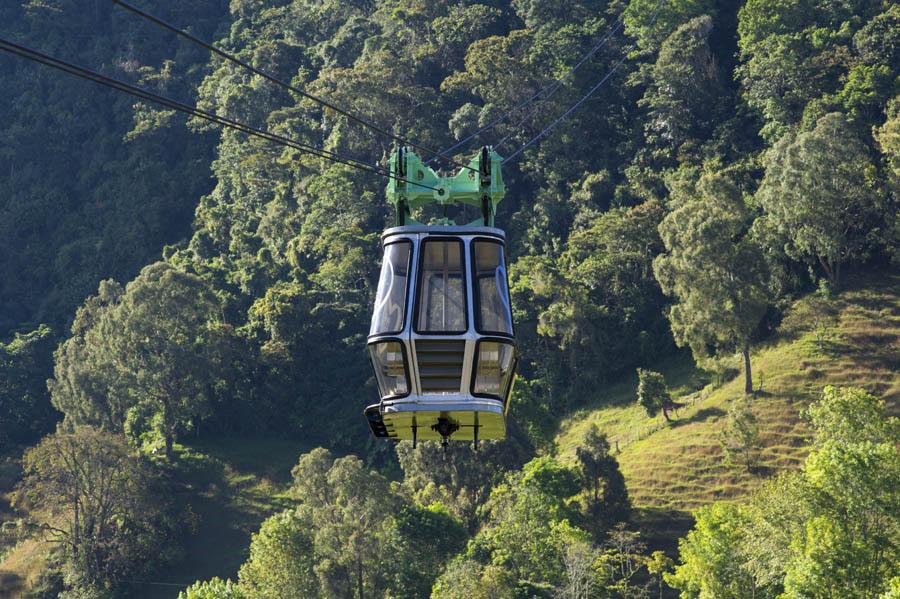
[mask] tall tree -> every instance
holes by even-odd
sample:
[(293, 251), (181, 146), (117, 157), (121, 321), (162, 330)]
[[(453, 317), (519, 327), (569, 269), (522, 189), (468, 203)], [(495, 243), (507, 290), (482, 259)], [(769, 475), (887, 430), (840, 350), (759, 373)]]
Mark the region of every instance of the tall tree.
[(375, 595), (386, 587), (383, 557), (391, 524), (390, 516), (401, 504), (383, 476), (365, 468), (359, 458), (352, 456), (336, 459), (325, 449), (319, 448), (303, 456), (292, 471), (294, 482), (291, 493), (300, 503), (296, 513), (310, 525), (316, 558), (315, 570), (319, 578), (321, 593), (327, 596), (354, 596), (358, 599)]
[(70, 424), (105, 424), (121, 430), (127, 426), (138, 435), (150, 427), (163, 439), (167, 456), (171, 456), (176, 435), (202, 414), (206, 394), (215, 376), (203, 338), (208, 325), (217, 317), (218, 302), (207, 284), (197, 276), (182, 272), (161, 261), (144, 268), (139, 276), (122, 291), (117, 285), (104, 283), (98, 297), (89, 300), (73, 326), (74, 336), (60, 347), (50, 387), (54, 403), (64, 413)]
[(753, 391), (750, 357), (750, 349), (754, 332), (767, 308), (766, 269), (762, 253), (756, 244), (747, 234), (750, 218), (738, 188), (723, 175), (707, 174), (701, 177), (694, 190), (682, 190), (672, 198), (676, 208), (660, 223), (660, 231), (667, 253), (656, 258), (653, 267), (663, 291), (677, 299), (668, 314), (676, 341), (680, 346), (689, 345), (696, 357), (706, 357), (711, 351), (719, 353), (738, 349), (744, 357), (745, 393)]
[(878, 187), (877, 173), (866, 146), (842, 114), (830, 113), (819, 119), (812, 131), (784, 137), (775, 144), (766, 160), (766, 172), (756, 197), (766, 213), (760, 226), (773, 228), (777, 235), (776, 239), (786, 241), (785, 248), (789, 255), (799, 260), (816, 261), (834, 288), (840, 285), (842, 265), (849, 261), (866, 258), (883, 232), (880, 227), (886, 207), (886, 196)]
[(521, 471), (508, 474), (505, 482), (495, 487), (485, 507), (489, 515), (489, 525), (482, 528), (478, 535), (470, 544), (468, 553), (482, 555), (495, 565), (502, 566), (521, 579), (537, 583), (557, 584), (562, 578), (565, 549), (570, 543), (589, 540), (588, 534), (570, 523), (578, 516), (571, 501), (580, 489), (579, 472), (548, 457), (534, 458)]
[(249, 558), (241, 567), (239, 573), (239, 590), (245, 599), (267, 599), (276, 597), (286, 599), (303, 599), (317, 596), (319, 592), (318, 580), (314, 569), (315, 561), (312, 535), (310, 529), (311, 523), (303, 518), (293, 509), (269, 517), (261, 526), (259, 531), (252, 536)]
[(626, 486), (617, 461), (610, 451), (610, 446), (605, 433), (604, 435), (594, 423), (586, 434), (582, 443), (576, 450), (576, 456), (581, 468), (582, 479), (586, 485), (590, 495), (588, 506), (588, 524), (596, 536), (602, 536), (616, 523), (628, 521), (631, 508)]
[(23, 461), (24, 475), (16, 490), (15, 503), (20, 509), (27, 509), (32, 518), (39, 518), (38, 530), (62, 546), (66, 562), (64, 573), (67, 586), (89, 596), (112, 586), (124, 576), (139, 574), (171, 557), (176, 547), (172, 542), (173, 532), (164, 510), (165, 505), (153, 474), (132, 451), (121, 437), (86, 427), (80, 427), (71, 433), (54, 433), (26, 452)]

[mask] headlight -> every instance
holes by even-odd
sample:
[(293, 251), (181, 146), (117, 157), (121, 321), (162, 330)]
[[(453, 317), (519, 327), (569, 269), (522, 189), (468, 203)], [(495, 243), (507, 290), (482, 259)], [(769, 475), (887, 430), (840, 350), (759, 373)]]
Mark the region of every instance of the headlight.
[(402, 344), (397, 341), (387, 341), (373, 344), (369, 346), (370, 353), (377, 379), (382, 399), (407, 395), (409, 391), (406, 363)]
[(510, 344), (492, 341), (479, 341), (478, 346), (475, 382), (473, 388), (474, 395), (490, 395), (505, 400), (506, 395), (513, 372), (515, 361), (515, 348)]

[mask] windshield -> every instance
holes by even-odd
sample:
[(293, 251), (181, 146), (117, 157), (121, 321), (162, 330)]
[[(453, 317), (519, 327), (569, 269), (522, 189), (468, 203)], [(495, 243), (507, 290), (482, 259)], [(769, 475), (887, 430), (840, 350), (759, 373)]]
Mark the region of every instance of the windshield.
[(472, 245), (474, 254), (475, 274), (475, 299), (477, 319), (476, 323), (479, 333), (488, 333), (512, 335), (513, 331), (506, 272), (502, 244), (489, 241), (475, 241)]
[(404, 329), (404, 316), (406, 307), (407, 289), (411, 249), (411, 242), (405, 241), (390, 244), (385, 246), (382, 266), (375, 303), (375, 307), (370, 329), (370, 335), (381, 334), (398, 334)]
[(465, 289), (465, 277), (463, 255), (463, 243), (459, 240), (427, 240), (422, 244), (421, 261), (421, 287), (418, 293), (416, 331), (420, 333), (461, 333), (467, 331)]

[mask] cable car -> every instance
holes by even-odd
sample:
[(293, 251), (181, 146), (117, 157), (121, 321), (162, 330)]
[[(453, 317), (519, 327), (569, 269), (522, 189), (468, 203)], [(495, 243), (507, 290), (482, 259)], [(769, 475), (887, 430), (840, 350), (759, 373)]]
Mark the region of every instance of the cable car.
[[(368, 346), (380, 397), (379, 402), (364, 409), (370, 428), (376, 437), (404, 440), (440, 440), (445, 447), (450, 440), (471, 441), (477, 449), (478, 440), (504, 439), (506, 430), (505, 420), (515, 376), (517, 355), (507, 276), (504, 232), (493, 226), (496, 206), (506, 192), (500, 170), (500, 155), (487, 147), (454, 177), (441, 177), (421, 161), (415, 153), (402, 148), (391, 159), (392, 178), (386, 193), (396, 209), (396, 225), (382, 234), (383, 259), (369, 335)], [(470, 206), (480, 210), (482, 217), (464, 226), (444, 218), (427, 225), (413, 220), (412, 211), (431, 203)]]

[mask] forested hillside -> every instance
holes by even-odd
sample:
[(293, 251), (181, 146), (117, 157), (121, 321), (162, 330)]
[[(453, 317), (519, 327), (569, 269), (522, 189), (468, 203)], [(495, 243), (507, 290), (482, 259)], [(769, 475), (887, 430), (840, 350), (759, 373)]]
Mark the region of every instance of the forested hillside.
[[(850, 389), (822, 389), (827, 379), (803, 368), (804, 394), (790, 414), (792, 427), (810, 403), (795, 460), (765, 465), (731, 499), (763, 487), (746, 505), (705, 507), (677, 555), (674, 537), (648, 548), (626, 489), (638, 489), (638, 506), (650, 504), (634, 446), (618, 457), (618, 412), (603, 412), (613, 395), (660, 419), (664, 438), (679, 440), (678, 409), (692, 410), (666, 388), (667, 365), (678, 364), (677, 391), (712, 393), (722, 414), (704, 432), (730, 461), (746, 454), (768, 383), (754, 368), (783, 332), (833, 330), (821, 322), (866, 299), (866, 284), (900, 267), (900, 9), (890, 0), (431, 0), (207, 0), (183, 3), (143, 0), (139, 6), (310, 94), (427, 148), (445, 148), (476, 134), (452, 153), (464, 162), (485, 143), (516, 159), (503, 168), (508, 192), (496, 218), (509, 237), (509, 272), (520, 361), (506, 441), (480, 450), (384, 444), (371, 437), (361, 412), (377, 395), (364, 345), (378, 272), (381, 231), (393, 222), (380, 177), (145, 102), (5, 54), (0, 57), (0, 442), (4, 497), (0, 569), (15, 573), (9, 587), (41, 597), (133, 597), (136, 582), (160, 580), (159, 596), (174, 596), (194, 580), (222, 576), (183, 592), (185, 597), (640, 597), (679, 589), (685, 597), (874, 597), (898, 592), (900, 464), (894, 398), (878, 379), (897, 371), (896, 338), (885, 339), (887, 364), (862, 370)], [(236, 121), (370, 164), (385, 165), (395, 140), (219, 57), (104, 0), (13, 0), (0, 5), (0, 36)], [(225, 447), (230, 457), (268, 447), (308, 449), (301, 455), (279, 455), (249, 477), (210, 447)], [(536, 143), (520, 148), (583, 98), (583, 102)], [(700, 493), (700, 499), (666, 499), (679, 507), (703, 506), (716, 497)], [(797, 508), (790, 521), (775, 518), (786, 497)], [(198, 558), (198, 539), (213, 543), (215, 559)], [(873, 311), (871, 327), (895, 314)]]

